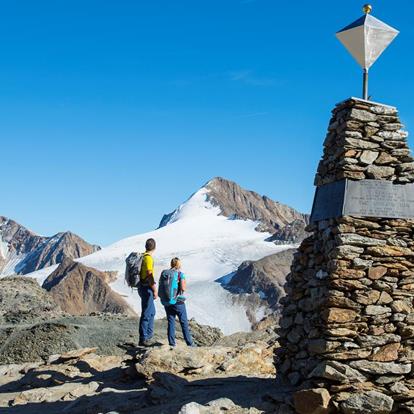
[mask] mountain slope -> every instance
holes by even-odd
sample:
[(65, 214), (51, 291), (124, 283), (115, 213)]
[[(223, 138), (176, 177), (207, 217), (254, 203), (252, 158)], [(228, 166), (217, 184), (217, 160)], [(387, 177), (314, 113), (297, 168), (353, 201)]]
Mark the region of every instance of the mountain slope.
[(235, 300), (240, 303), (245, 302), (249, 318), (253, 324), (260, 322), (260, 317), (266, 316), (270, 314), (278, 319), (279, 303), (280, 299), (285, 295), (284, 284), (285, 286), (286, 276), (290, 273), (290, 269), (296, 249), (288, 249), (265, 257), (256, 261), (244, 261), (233, 274), (220, 280), (224, 288), (236, 295)]
[(119, 314), (125, 314), (131, 316), (136, 315), (121, 296), (112, 290), (107, 283), (110, 279), (108, 274), (86, 266), (80, 263), (75, 262), (68, 258), (64, 258), (62, 262), (58, 267), (43, 283), (42, 287), (48, 291), (53, 299), (60, 307), (64, 311), (73, 315), (84, 315), (96, 312), (101, 312)]
[[(193, 317), (200, 323), (221, 328), (225, 334), (251, 329), (252, 319), (247, 316), (245, 303), (235, 303), (233, 299), (234, 295), (219, 284), (216, 280), (237, 270), (241, 263), (247, 260), (255, 261), (293, 246), (288, 244), (278, 245), (267, 240), (272, 236), (273, 228), (268, 224), (269, 232), (264, 231), (258, 216), (263, 217), (263, 223), (285, 223), (305, 215), (281, 207), (276, 220), (266, 217), (275, 206), (268, 201), (263, 201), (268, 207), (261, 211), (250, 214), (255, 220), (245, 216), (241, 218), (232, 214), (228, 217), (229, 211), (221, 208), (211, 197), (212, 180), (194, 194), (163, 222), (161, 227), (151, 232), (127, 238), (90, 255), (77, 260), (79, 263), (104, 271), (118, 271), (118, 278), (110, 284), (111, 288), (123, 296), (129, 305), (139, 314), (140, 304), (138, 295), (125, 285), (124, 280), (125, 258), (133, 251), (143, 251), (146, 238), (153, 237), (157, 242), (157, 249), (154, 255), (156, 279), (164, 268), (168, 268), (171, 258), (177, 256), (182, 259), (183, 270), (188, 276), (187, 302), (189, 317)], [(42, 283), (55, 267), (30, 274)], [(233, 195), (222, 194), (222, 198), (231, 198), (236, 193), (228, 186), (223, 186), (223, 191), (230, 191)], [(157, 317), (164, 317), (165, 313), (158, 300), (157, 305)], [(251, 195), (252, 199), (239, 204), (254, 203), (255, 196)], [(241, 216), (242, 206), (238, 210)]]
[[(216, 177), (208, 182), (204, 187), (207, 194), (206, 200), (220, 209), (220, 214), (227, 217), (235, 219), (250, 220), (258, 222), (256, 230), (264, 232), (272, 233), (272, 240), (283, 242), (300, 242), (305, 236), (305, 227), (309, 221), (309, 216), (298, 212), (292, 208), (288, 206), (272, 200), (266, 196), (262, 196), (255, 192), (243, 189), (236, 183), (220, 177)], [(173, 222), (180, 217), (180, 208), (173, 212), (164, 216), (159, 226), (162, 227)]]
[(65, 256), (74, 259), (93, 253), (101, 248), (99, 246), (91, 245), (75, 234), (69, 232), (59, 233), (51, 237), (45, 237), (37, 235), (16, 222), (0, 215), (0, 275), (6, 275), (15, 273), (20, 274), (26, 274), (61, 262)]
[(40, 287), (36, 281), (27, 277), (17, 276), (13, 277), (0, 278), (0, 324), (7, 324), (36, 322), (53, 318), (64, 315), (62, 311), (57, 305), (50, 294)]

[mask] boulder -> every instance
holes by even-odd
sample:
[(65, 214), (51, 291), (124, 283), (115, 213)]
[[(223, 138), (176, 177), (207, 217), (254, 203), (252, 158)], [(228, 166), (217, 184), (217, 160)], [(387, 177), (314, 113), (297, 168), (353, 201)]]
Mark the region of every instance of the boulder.
[(275, 370), (273, 360), (273, 349), (268, 347), (263, 343), (249, 344), (239, 348), (221, 347), (208, 348), (202, 347), (186, 347), (180, 345), (175, 348), (164, 346), (149, 349), (137, 355), (137, 362), (135, 366), (137, 373), (147, 379), (151, 379), (155, 373), (163, 372), (176, 375), (185, 378), (192, 378), (207, 376), (233, 376), (238, 375), (268, 377), (275, 375)]

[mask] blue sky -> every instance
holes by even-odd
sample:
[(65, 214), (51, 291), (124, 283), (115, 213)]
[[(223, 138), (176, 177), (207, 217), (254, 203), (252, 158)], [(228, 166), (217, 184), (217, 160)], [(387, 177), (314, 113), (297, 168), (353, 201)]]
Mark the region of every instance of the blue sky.
[[(313, 196), (313, 180), (331, 110), (336, 103), (350, 96), (360, 96), (361, 70), (334, 36), (335, 32), (362, 15), (362, 1), (302, 1), (290, 2), (270, 0), (136, 0), (132, 1), (86, 0), (21, 0), (14, 2), (0, 0), (0, 139), (2, 176), (0, 214), (11, 217), (39, 233), (48, 235), (70, 229), (90, 241), (104, 245), (127, 236), (155, 228), (164, 213), (169, 212), (212, 177), (223, 176), (303, 211), (309, 211)], [(400, 30), (401, 34), (372, 68), (370, 91), (374, 100), (398, 106), (407, 129), (414, 130), (414, 60), (411, 52), (414, 39), (414, 4), (409, 1), (391, 2), (373, 1), (374, 15)]]

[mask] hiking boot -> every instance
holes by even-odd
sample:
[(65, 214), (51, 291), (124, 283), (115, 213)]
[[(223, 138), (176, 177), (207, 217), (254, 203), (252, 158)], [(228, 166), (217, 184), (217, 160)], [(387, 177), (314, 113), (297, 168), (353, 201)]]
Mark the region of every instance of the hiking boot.
[(143, 341), (139, 341), (139, 346), (142, 347), (150, 347), (152, 344), (150, 340), (145, 340)]

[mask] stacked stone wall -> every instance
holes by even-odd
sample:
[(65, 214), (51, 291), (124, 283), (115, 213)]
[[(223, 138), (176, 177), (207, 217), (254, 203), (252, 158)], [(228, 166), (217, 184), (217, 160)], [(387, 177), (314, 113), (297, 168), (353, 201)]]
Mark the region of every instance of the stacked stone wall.
[[(312, 233), (301, 245), (295, 257), (286, 287), (287, 295), (283, 303), (283, 313), (280, 323), (280, 335), (281, 353), (278, 357), (278, 370), (294, 385), (302, 389), (311, 389), (320, 396), (321, 388), (325, 394), (316, 412), (309, 404), (307, 414), (328, 412), (355, 413), (414, 413), (414, 377), (413, 373), (414, 351), (414, 219), (391, 219), (343, 216), (313, 223), (307, 229)], [(386, 180), (398, 184), (414, 183), (414, 163), (407, 144), (407, 133), (403, 130), (396, 108), (350, 99), (340, 104), (334, 109), (324, 146), (324, 151), (314, 182), (319, 186), (347, 178), (352, 180), (373, 179)]]

